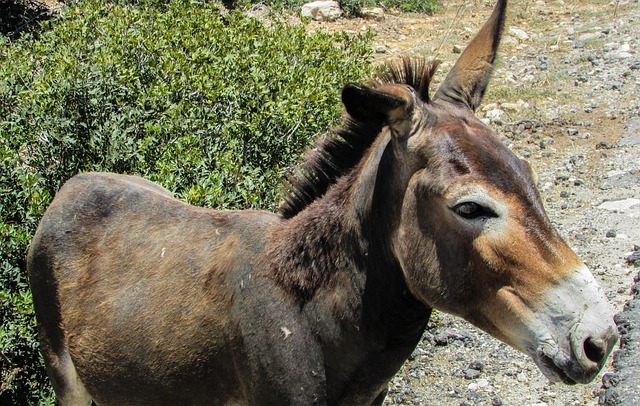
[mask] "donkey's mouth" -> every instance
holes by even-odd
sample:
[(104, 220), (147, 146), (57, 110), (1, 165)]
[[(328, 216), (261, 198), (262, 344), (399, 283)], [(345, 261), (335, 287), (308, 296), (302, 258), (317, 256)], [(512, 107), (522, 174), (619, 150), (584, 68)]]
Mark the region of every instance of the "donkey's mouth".
[(553, 381), (560, 381), (568, 385), (574, 385), (578, 383), (578, 382), (570, 377), (564, 370), (564, 369), (557, 365), (552, 358), (544, 354), (540, 354), (541, 356), (535, 360), (539, 368), (547, 378)]

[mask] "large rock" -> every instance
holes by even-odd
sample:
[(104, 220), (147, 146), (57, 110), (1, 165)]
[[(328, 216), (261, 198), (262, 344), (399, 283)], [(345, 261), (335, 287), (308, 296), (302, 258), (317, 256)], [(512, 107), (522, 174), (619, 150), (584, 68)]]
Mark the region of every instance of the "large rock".
[(385, 16), (384, 9), (380, 7), (371, 7), (367, 8), (363, 8), (361, 11), (361, 16), (366, 19), (370, 19), (383, 20)]
[(342, 14), (342, 10), (341, 10), (337, 1), (316, 1), (304, 4), (302, 7), (301, 14), (302, 17), (309, 17), (313, 19), (319, 21), (332, 21), (338, 19)]

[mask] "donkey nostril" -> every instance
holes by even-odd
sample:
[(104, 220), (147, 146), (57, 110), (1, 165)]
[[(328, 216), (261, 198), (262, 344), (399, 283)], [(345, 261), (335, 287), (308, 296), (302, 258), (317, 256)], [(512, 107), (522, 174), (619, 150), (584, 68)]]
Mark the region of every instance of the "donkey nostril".
[(584, 352), (587, 358), (591, 361), (599, 365), (601, 361), (605, 358), (606, 355), (604, 347), (604, 343), (600, 340), (594, 340), (590, 337), (584, 341)]

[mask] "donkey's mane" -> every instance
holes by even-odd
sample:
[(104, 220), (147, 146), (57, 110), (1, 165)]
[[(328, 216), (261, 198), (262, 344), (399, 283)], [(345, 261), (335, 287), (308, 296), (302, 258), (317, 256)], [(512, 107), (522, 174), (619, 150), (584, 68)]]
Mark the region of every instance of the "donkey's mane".
[[(343, 124), (332, 133), (321, 136), (307, 153), (305, 158), (295, 171), (288, 178), (288, 186), (280, 212), (286, 218), (292, 218), (314, 201), (324, 195), (331, 185), (351, 170), (358, 164), (384, 127), (385, 122), (365, 122), (357, 120), (347, 115)], [(413, 88), (424, 102), (429, 102), (429, 85), (439, 63), (438, 61), (427, 61), (423, 59), (404, 58), (400, 63), (385, 64), (377, 75), (369, 81), (372, 88), (386, 84), (405, 84)]]

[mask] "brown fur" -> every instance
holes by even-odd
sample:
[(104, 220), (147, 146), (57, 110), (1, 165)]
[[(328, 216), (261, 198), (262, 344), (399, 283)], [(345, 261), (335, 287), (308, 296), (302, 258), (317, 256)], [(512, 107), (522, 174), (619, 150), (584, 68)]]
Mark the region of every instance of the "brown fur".
[[(347, 84), (342, 95), (347, 112), (346, 125), (321, 141), (304, 162), (279, 215), (260, 211), (217, 211), (193, 207), (179, 201), (158, 186), (136, 177), (98, 173), (78, 175), (65, 183), (44, 216), (33, 239), (27, 261), (45, 362), (60, 404), (137, 405), (264, 404), (381, 405), (389, 381), (416, 347), (433, 307), (459, 315), (523, 351), (535, 340), (530, 321), (562, 338), (557, 347), (570, 348), (569, 361), (555, 360), (544, 351), (543, 367), (556, 363), (555, 374), (570, 383), (592, 380), (611, 348), (615, 335), (606, 319), (576, 333), (577, 314), (547, 302), (547, 293), (570, 281), (581, 262), (556, 233), (544, 212), (528, 166), (516, 157), (472, 114), (492, 70), (474, 68), (493, 61), (504, 19), (505, 1), (500, 1), (493, 15), (443, 84), (447, 90), (430, 100), (427, 89), (436, 65), (406, 60), (373, 82), (375, 88)], [(480, 216), (470, 217), (458, 206), (477, 202), (484, 208)], [(545, 311), (550, 305), (561, 327), (545, 321)], [(601, 349), (602, 356), (584, 356), (586, 345)], [(449, 98), (451, 94), (469, 94), (462, 100)]]

